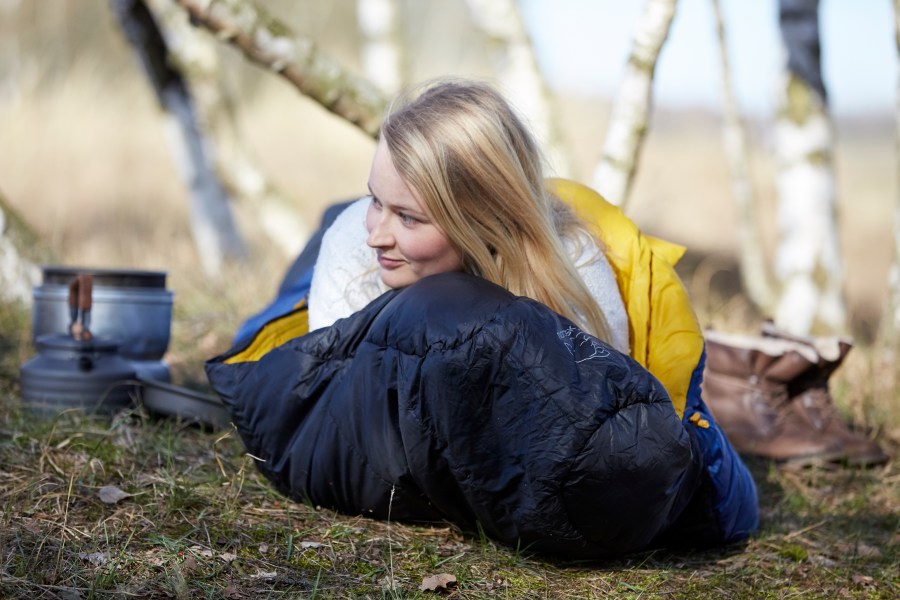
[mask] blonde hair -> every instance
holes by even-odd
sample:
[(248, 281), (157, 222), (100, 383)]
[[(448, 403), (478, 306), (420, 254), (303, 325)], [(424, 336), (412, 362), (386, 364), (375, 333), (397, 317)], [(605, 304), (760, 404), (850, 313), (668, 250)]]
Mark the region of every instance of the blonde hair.
[(444, 80), (429, 83), (420, 91), (397, 100), (383, 123), (381, 133), (400, 176), (417, 192), (439, 226), (462, 253), (464, 270), (498, 284), (514, 294), (537, 300), (603, 340), (610, 340), (608, 322), (569, 258), (562, 240), (567, 238), (579, 243), (587, 237), (599, 245), (573, 211), (545, 189), (542, 157), (533, 136), (507, 101), (494, 88), (476, 81)]

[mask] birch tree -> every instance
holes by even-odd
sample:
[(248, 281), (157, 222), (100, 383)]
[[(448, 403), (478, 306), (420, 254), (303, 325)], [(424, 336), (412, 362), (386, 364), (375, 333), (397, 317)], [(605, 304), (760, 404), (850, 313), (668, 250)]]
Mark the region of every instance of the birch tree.
[(731, 175), (733, 195), (738, 211), (739, 248), (742, 282), (752, 302), (768, 314), (774, 309), (775, 298), (764, 258), (753, 187), (749, 171), (749, 157), (746, 128), (741, 116), (732, 85), (730, 63), (726, 40), (725, 27), (720, 7), (720, 0), (711, 0), (719, 47), (723, 101), (723, 144)]
[(488, 40), (491, 61), (499, 81), (505, 92), (523, 114), (527, 116), (536, 136), (544, 145), (548, 159), (555, 172), (561, 176), (571, 176), (571, 160), (557, 126), (557, 120), (551, 96), (541, 72), (529, 37), (515, 0), (467, 0), (471, 17), (476, 26)]
[(775, 149), (778, 166), (777, 180), (779, 244), (776, 251), (774, 269), (780, 288), (774, 319), (778, 325), (796, 334), (823, 333), (844, 333), (846, 313), (843, 295), (843, 277), (837, 230), (836, 195), (833, 166), (832, 126), (828, 112), (826, 91), (821, 72), (818, 20), (819, 0), (780, 0), (780, 29), (786, 52), (785, 71), (775, 129)]
[(33, 231), (11, 206), (4, 195), (0, 191), (0, 299), (7, 301), (18, 301), (30, 306), (33, 298), (32, 292), (34, 286), (40, 283), (41, 276), (39, 264), (55, 261), (53, 255), (47, 247), (41, 243)]
[(653, 76), (660, 51), (667, 38), (676, 9), (677, 0), (646, 0), (643, 12), (634, 34), (624, 77), (615, 100), (600, 162), (595, 169), (592, 178), (593, 185), (611, 203), (621, 206), (626, 204), (646, 131), (649, 125)]
[(370, 82), (355, 76), (324, 53), (309, 39), (298, 35), (282, 22), (272, 17), (249, 0), (175, 0), (189, 11), (192, 24), (206, 28), (219, 38), (235, 46), (249, 59), (283, 77), (303, 94), (354, 125), (373, 138), (377, 135), (387, 104), (384, 94)]
[(397, 0), (356, 0), (357, 17), (358, 25), (362, 38), (361, 59), (363, 72), (368, 79), (373, 82), (385, 93), (393, 95), (398, 92), (403, 82), (403, 54), (399, 31), (399, 13)]
[(293, 257), (302, 247), (311, 230), (308, 220), (284, 197), (264, 174), (247, 150), (238, 127), (233, 101), (227, 89), (223, 76), (217, 41), (209, 32), (191, 26), (185, 9), (169, 0), (144, 0), (165, 39), (169, 64), (184, 77), (195, 109), (200, 132), (208, 148), (215, 173), (231, 197), (253, 207), (252, 213), (266, 235), (289, 256)]
[[(883, 345), (900, 348), (900, 80), (898, 78), (897, 97), (896, 136), (898, 187), (895, 191), (893, 233), (894, 242), (893, 251), (893, 258), (889, 273), (888, 290), (888, 297), (880, 328), (880, 339)], [(900, 59), (900, 0), (893, 0), (895, 28), (895, 42), (898, 59)]]
[(173, 124), (173, 147), (178, 165), (189, 189), (190, 201), (190, 216), (194, 240), (202, 266), (207, 274), (218, 275), (225, 260), (245, 258), (246, 250), (232, 215), (229, 195), (216, 172), (209, 145), (205, 142), (195, 103), (190, 94), (187, 83), (181, 73), (170, 64), (166, 42), (152, 14), (142, 0), (110, 0), (111, 7), (128, 39), (140, 60), (162, 106)]
[(22, 67), (22, 55), (20, 47), (19, 35), (14, 26), (14, 16), (20, 5), (20, 0), (5, 0), (0, 2), (0, 100), (11, 101), (17, 100), (21, 97), (20, 83)]

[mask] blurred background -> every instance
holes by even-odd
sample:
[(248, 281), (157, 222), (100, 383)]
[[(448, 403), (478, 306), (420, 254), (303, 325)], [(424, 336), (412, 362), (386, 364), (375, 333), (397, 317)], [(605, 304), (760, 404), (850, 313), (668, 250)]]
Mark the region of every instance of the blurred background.
[[(0, 0), (0, 191), (65, 265), (167, 271), (176, 302), (171, 361), (177, 370), (180, 352), (207, 356), (224, 350), (239, 323), (265, 305), (273, 296), (293, 256), (260, 234), (252, 205), (236, 204), (237, 222), (249, 247), (249, 261), (212, 278), (204, 273), (191, 236), (188, 194), (172, 151), (173, 131), (106, 0)], [(645, 231), (688, 246), (689, 254), (679, 267), (705, 325), (740, 329), (756, 327), (759, 317), (742, 296), (737, 275), (737, 223), (730, 179), (722, 144), (721, 77), (709, 1), (682, 0), (656, 69), (654, 107), (627, 212)], [(895, 118), (896, 59), (891, 8), (888, 1), (823, 0), (820, 13), (824, 72), (835, 123), (835, 159), (841, 243), (845, 260), (848, 304), (852, 333), (864, 342), (874, 335), (885, 299), (892, 248), (891, 220), (896, 190)], [(364, 194), (374, 143), (371, 138), (223, 43), (217, 47), (229, 101), (235, 112), (241, 143), (306, 224), (295, 235), (298, 249), (328, 204)], [(586, 182), (600, 158), (610, 112), (643, 3), (576, 0), (520, 0), (519, 7), (557, 115), (561, 143), (571, 158), (568, 175)], [(751, 172), (766, 249), (774, 248), (774, 167), (771, 148), (775, 85), (781, 66), (776, 1), (721, 0), (737, 97), (747, 121)], [(491, 40), (476, 30), (466, 2), (402, 1), (406, 77), (411, 81), (449, 74), (492, 79)], [(362, 75), (360, 33), (354, 0), (256, 2), (351, 71)]]

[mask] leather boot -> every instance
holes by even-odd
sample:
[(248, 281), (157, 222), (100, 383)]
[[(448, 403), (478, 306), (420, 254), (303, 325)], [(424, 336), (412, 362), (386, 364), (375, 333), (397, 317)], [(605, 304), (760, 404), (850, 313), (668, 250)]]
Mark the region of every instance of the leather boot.
[(714, 416), (738, 451), (786, 463), (803, 464), (844, 461), (859, 464), (871, 464), (885, 461), (886, 457), (874, 443), (849, 429), (835, 409), (826, 383), (851, 347), (847, 341), (834, 342), (831, 349), (777, 335), (745, 336), (710, 331), (706, 333), (707, 359), (703, 385), (704, 397)]
[(789, 392), (796, 409), (812, 427), (823, 435), (841, 440), (842, 451), (839, 460), (848, 464), (862, 466), (884, 463), (888, 458), (877, 443), (867, 437), (862, 433), (852, 430), (838, 412), (829, 391), (828, 380), (842, 363), (852, 347), (852, 343), (849, 339), (841, 337), (814, 337), (798, 336), (778, 329), (770, 320), (762, 326), (762, 336), (790, 341), (814, 350), (818, 357), (817, 368), (809, 370), (789, 384)]

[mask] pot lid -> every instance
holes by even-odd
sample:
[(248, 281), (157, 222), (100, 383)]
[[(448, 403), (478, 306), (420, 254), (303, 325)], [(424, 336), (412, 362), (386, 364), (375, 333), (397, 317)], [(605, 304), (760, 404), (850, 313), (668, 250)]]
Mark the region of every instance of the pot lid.
[(96, 352), (104, 352), (113, 353), (117, 352), (120, 344), (115, 339), (104, 337), (94, 337), (89, 340), (76, 340), (71, 335), (65, 334), (45, 334), (37, 337), (34, 344), (40, 349), (63, 350), (68, 350), (87, 353)]
[(98, 286), (150, 288), (165, 288), (167, 272), (163, 271), (131, 270), (117, 269), (90, 268), (44, 265), (42, 271), (44, 284), (53, 284), (68, 285), (78, 274), (88, 274), (93, 276), (94, 284)]

